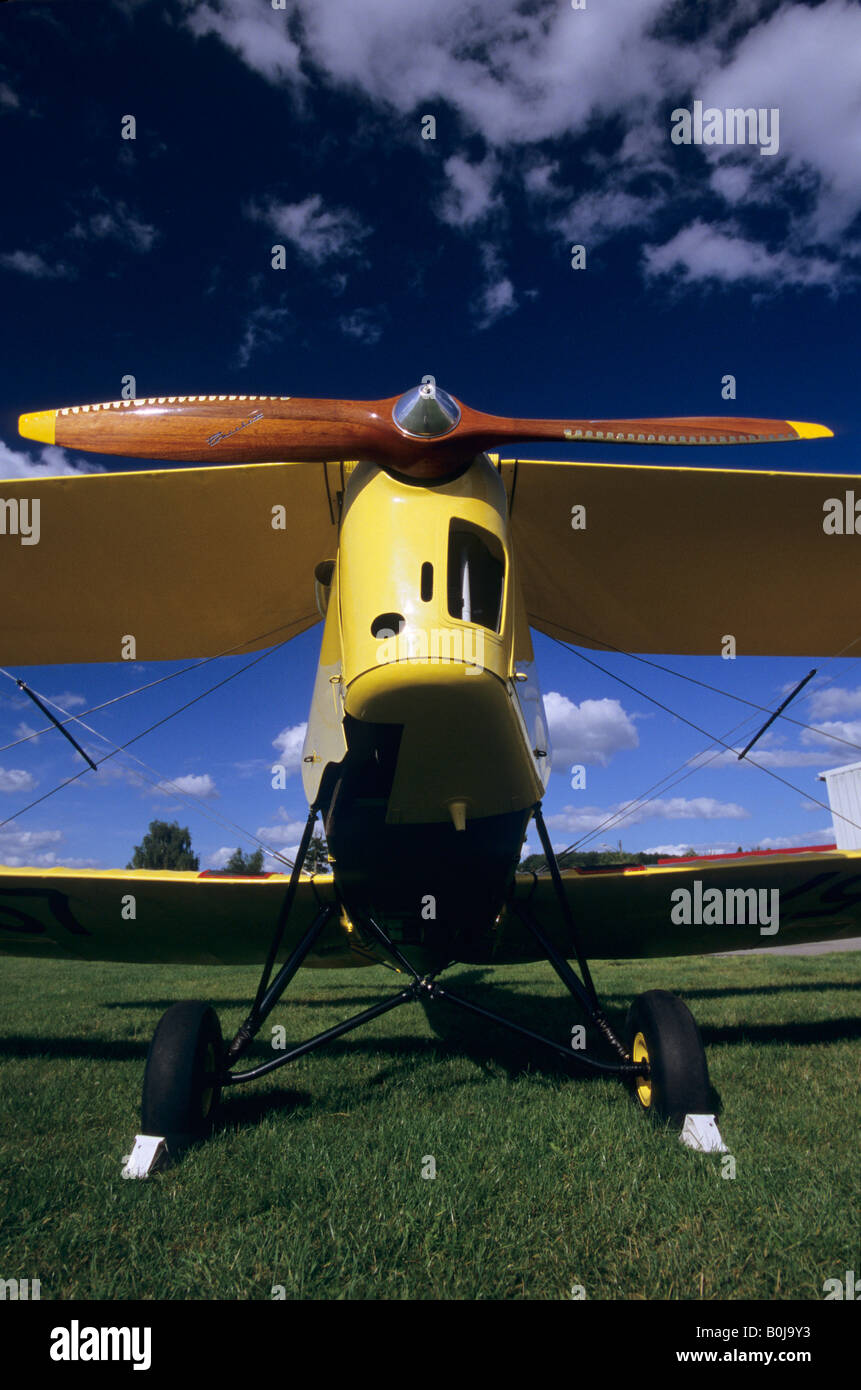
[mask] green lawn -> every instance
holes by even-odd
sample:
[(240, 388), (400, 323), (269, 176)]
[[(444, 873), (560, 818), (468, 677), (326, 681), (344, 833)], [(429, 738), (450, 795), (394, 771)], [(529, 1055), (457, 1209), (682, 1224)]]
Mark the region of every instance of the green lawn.
[[(414, 1003), (226, 1098), (223, 1128), (175, 1167), (144, 1182), (122, 1181), (119, 1167), (137, 1129), (141, 1079), (150, 1037), (164, 1008), (179, 998), (212, 1000), (229, 1035), (245, 1015), (257, 970), (100, 965), (5, 958), (0, 966), (0, 1278), (40, 1278), (43, 1298), (269, 1299), (276, 1284), (291, 1298), (570, 1299), (572, 1285), (583, 1285), (587, 1299), (820, 1298), (824, 1280), (861, 1268), (859, 1251), (858, 1024), (859, 953), (826, 956), (596, 963), (593, 972), (612, 1021), (621, 1023), (632, 994), (648, 988), (673, 988), (687, 1000), (700, 1023), (723, 1110), (718, 1122), (736, 1164), (736, 1177), (723, 1177), (721, 1157), (695, 1154), (647, 1122), (618, 1081), (579, 1079), (491, 1026), (458, 1014), (448, 1032)], [(563, 1041), (577, 1017), (549, 966), (489, 970), (463, 966), (447, 974), (454, 988)], [(298, 1040), (360, 1010), (401, 982), (377, 967), (346, 972), (301, 971), (267, 1025), (282, 1024)], [(426, 1155), (435, 1157), (437, 1177), (421, 1177)], [(253, 1056), (270, 1055), (267, 1034)]]

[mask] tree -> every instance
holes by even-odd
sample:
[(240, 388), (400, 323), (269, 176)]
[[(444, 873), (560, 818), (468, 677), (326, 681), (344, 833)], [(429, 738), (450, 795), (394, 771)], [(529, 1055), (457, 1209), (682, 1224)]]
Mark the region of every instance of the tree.
[(242, 875), (255, 875), (263, 872), (263, 851), (260, 847), (253, 853), (245, 855), (241, 848), (237, 848), (224, 865), (224, 870), (230, 873)]
[(199, 859), (191, 851), (191, 833), (188, 827), (180, 827), (178, 823), (152, 820), (141, 845), (135, 847), (132, 860), (126, 867), (131, 869), (199, 870)]
[[(616, 850), (612, 851), (576, 851), (564, 853), (557, 857), (560, 869), (575, 868), (590, 868), (633, 865), (656, 864), (660, 856), (655, 853), (631, 853)], [(540, 872), (543, 865), (543, 872), (549, 872), (543, 854), (537, 853), (525, 857), (518, 866), (520, 872)]]
[(322, 836), (314, 835), (310, 841), (304, 863), (303, 868), (307, 873), (328, 872), (330, 868), (325, 841)]

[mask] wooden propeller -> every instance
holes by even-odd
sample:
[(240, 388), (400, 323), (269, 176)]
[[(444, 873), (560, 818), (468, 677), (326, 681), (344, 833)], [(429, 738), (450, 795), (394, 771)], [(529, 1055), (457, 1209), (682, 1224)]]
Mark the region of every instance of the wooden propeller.
[(539, 441), (638, 444), (719, 445), (785, 441), (832, 435), (826, 427), (804, 422), (738, 417), (686, 417), (600, 420), (511, 418), (478, 412), (433, 387), (424, 385), (400, 396), (373, 401), (241, 395), (175, 396), (116, 401), (35, 412), (19, 417), (19, 432), (27, 438), (76, 450), (187, 463), (245, 463), (282, 460), (311, 461), (345, 458), (367, 459), (413, 480), (437, 480), (453, 475), (480, 453), (499, 445)]

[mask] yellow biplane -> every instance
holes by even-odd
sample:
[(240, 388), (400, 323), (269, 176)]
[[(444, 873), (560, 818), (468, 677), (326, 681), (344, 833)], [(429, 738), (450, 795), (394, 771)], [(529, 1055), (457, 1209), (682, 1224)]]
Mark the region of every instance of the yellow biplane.
[[(700, 1034), (687, 1006), (664, 990), (637, 997), (620, 1038), (601, 1009), (586, 958), (678, 955), (761, 944), (748, 923), (681, 925), (671, 911), (673, 890), (699, 882), (701, 891), (781, 889), (780, 942), (832, 939), (858, 931), (861, 856), (851, 853), (753, 855), (606, 872), (560, 871), (540, 809), (551, 766), (545, 713), (534, 673), (530, 628), (587, 648), (646, 653), (715, 653), (730, 632), (740, 654), (836, 654), (852, 646), (861, 609), (861, 569), (850, 543), (822, 528), (823, 505), (857, 479), (816, 474), (503, 460), (488, 450), (518, 442), (713, 445), (809, 440), (832, 432), (803, 422), (737, 418), (532, 421), (486, 415), (465, 406), (428, 379), (400, 396), (371, 402), (240, 395), (159, 397), (43, 411), (20, 417), (23, 436), (64, 447), (196, 466), (4, 482), (4, 502), (39, 503), (39, 544), (1, 543), (2, 665), (118, 661), (130, 636), (139, 662), (262, 650), (325, 622), (302, 765), (309, 815), (291, 873), (252, 877), (142, 871), (0, 869), (0, 932), (5, 950), (31, 953), (53, 947), (83, 959), (153, 962), (266, 962), (248, 1018), (226, 1046), (213, 1008), (197, 1000), (173, 1005), (158, 1024), (145, 1071), (142, 1126), (177, 1149), (208, 1132), (222, 1089), (255, 1079), (407, 1001), (446, 1001), (564, 1056), (575, 1067), (625, 1078), (646, 1110), (675, 1125), (715, 1109)], [(236, 1067), (300, 966), (338, 967), (383, 961), (402, 971), (405, 986), (394, 996), (246, 1071)], [(590, 1046), (574, 1054), (568, 1039), (545, 1038), (454, 993), (439, 978), (451, 962), (512, 963), (546, 958), (585, 1013)], [(322, 819), (333, 873), (308, 875), (302, 868), (318, 816)], [(550, 870), (546, 876), (516, 872), (532, 817)], [(137, 909), (128, 921), (118, 906), (131, 893)]]

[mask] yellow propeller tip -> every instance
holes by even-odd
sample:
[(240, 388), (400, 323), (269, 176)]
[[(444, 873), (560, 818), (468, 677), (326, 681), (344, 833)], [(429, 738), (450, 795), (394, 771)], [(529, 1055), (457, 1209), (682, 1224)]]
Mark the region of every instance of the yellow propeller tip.
[(18, 423), (19, 434), (23, 437), (43, 443), (53, 445), (55, 441), (55, 426), (56, 412), (52, 410), (46, 410), (20, 415)]
[(824, 425), (810, 422), (786, 421), (795, 431), (799, 438), (805, 439), (818, 438), (833, 437), (833, 431)]

